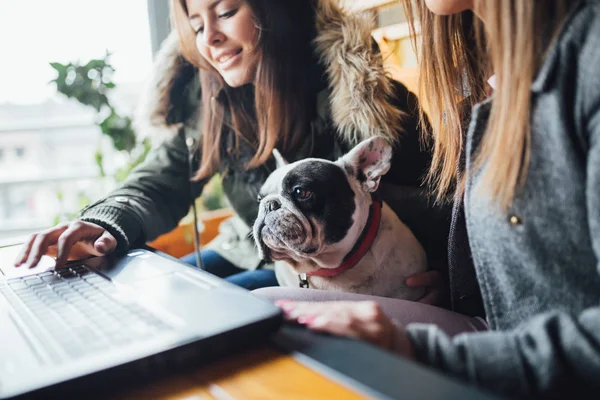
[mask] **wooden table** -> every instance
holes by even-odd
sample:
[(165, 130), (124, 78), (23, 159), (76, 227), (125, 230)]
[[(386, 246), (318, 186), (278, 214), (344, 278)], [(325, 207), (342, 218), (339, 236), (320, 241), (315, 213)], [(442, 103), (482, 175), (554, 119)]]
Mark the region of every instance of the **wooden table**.
[(111, 393), (108, 397), (112, 399), (179, 399), (183, 400), (200, 399), (229, 400), (255, 399), (266, 400), (324, 399), (363, 399), (367, 398), (437, 400), (455, 399), (466, 400), (497, 400), (497, 398), (423, 366), (408, 361), (363, 342), (327, 335), (318, 335), (299, 327), (283, 326), (266, 344), (197, 368), (130, 389)]
[(269, 400), (318, 399), (363, 399), (367, 397), (340, 384), (302, 364), (289, 355), (277, 350), (270, 346), (260, 347), (175, 377), (163, 379), (138, 389), (130, 390), (113, 397), (117, 399), (198, 399), (231, 400), (252, 399)]

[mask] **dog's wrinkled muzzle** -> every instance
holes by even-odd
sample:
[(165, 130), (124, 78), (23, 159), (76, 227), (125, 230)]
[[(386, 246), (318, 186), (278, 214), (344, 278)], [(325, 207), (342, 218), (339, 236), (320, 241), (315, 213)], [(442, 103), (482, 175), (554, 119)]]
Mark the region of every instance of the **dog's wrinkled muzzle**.
[(294, 249), (301, 248), (307, 239), (307, 233), (302, 223), (295, 214), (285, 209), (281, 208), (270, 212), (264, 217), (264, 224), (261, 230), (262, 239), (267, 246), (274, 250), (289, 248)]

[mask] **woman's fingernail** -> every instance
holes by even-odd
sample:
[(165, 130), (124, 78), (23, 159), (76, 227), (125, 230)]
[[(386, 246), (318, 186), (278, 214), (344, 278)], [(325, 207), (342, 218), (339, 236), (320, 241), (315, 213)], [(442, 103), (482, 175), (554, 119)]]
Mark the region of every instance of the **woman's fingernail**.
[(286, 310), (284, 309), (286, 316), (292, 319), (297, 319), (303, 316), (303, 313), (295, 309)]
[(327, 322), (327, 318), (323, 316), (317, 316), (317, 317), (312, 319), (312, 321), (307, 324), (311, 327), (321, 327), (325, 326)]
[(307, 325), (312, 323), (316, 317), (317, 316), (302, 316), (297, 319), (297, 321), (298, 323)]

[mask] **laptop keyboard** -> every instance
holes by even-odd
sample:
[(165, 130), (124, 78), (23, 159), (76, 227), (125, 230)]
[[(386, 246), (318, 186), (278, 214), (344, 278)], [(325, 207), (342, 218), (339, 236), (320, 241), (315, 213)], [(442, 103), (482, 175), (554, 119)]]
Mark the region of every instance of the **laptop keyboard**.
[(108, 280), (79, 265), (72, 267), (4, 281), (0, 283), (0, 291), (44, 346), (55, 361), (60, 361), (63, 357), (51, 351), (52, 345), (44, 342), (44, 338), (50, 337), (49, 341), (55, 341), (69, 358), (76, 358), (141, 341), (158, 335), (172, 328)]

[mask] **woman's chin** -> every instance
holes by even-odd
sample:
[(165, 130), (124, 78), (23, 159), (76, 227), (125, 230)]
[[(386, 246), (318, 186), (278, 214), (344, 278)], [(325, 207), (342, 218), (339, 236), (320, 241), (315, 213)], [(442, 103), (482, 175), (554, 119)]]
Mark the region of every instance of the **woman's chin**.
[(425, 0), (426, 4), (429, 10), (433, 13), (437, 15), (450, 15), (459, 13), (469, 9), (473, 9), (473, 0)]
[(252, 83), (252, 81), (245, 72), (236, 72), (233, 71), (229, 72), (225, 72), (221, 74), (223, 78), (227, 85), (233, 88), (240, 87), (247, 84)]

